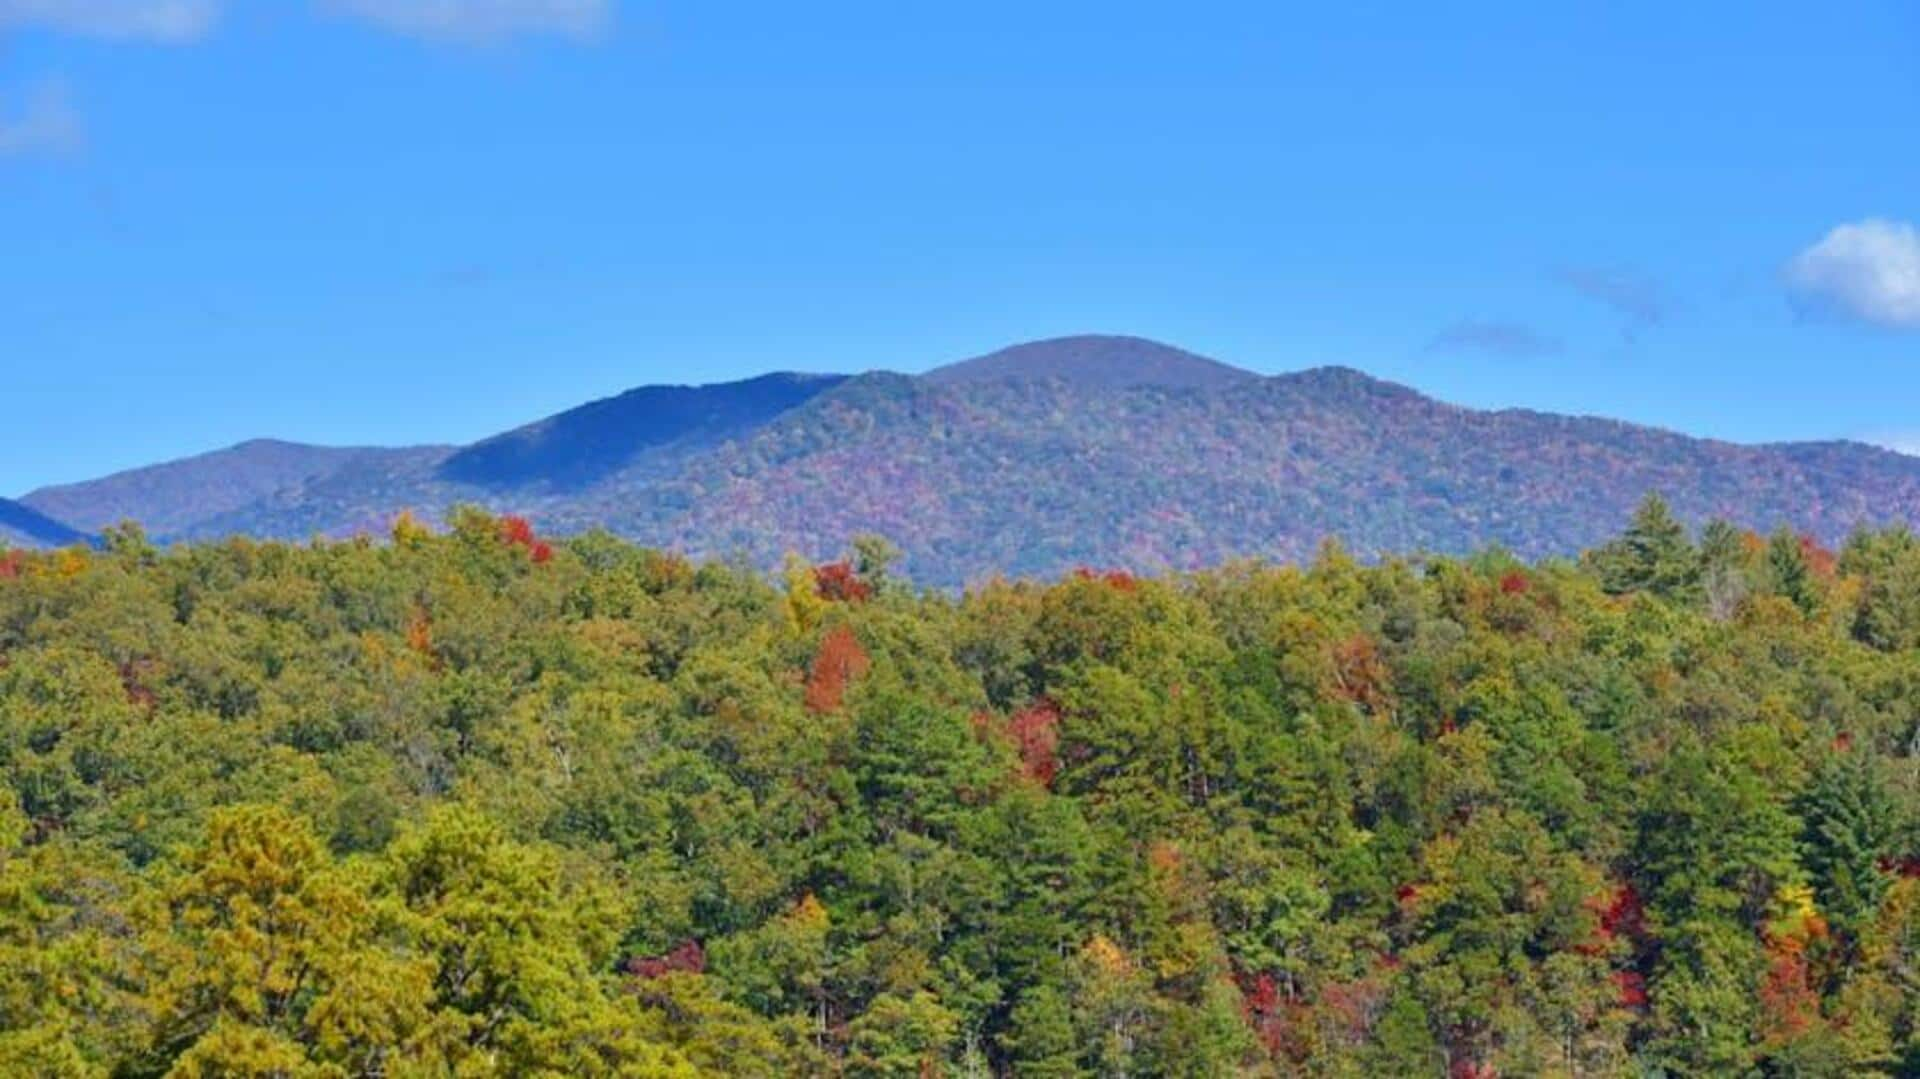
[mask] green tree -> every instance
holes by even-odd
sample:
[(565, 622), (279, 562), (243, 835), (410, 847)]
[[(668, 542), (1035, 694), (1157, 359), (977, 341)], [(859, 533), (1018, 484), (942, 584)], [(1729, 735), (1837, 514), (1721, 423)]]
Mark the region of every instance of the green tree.
[(1688, 598), (1698, 586), (1700, 573), (1699, 555), (1688, 539), (1686, 529), (1673, 515), (1664, 498), (1650, 492), (1636, 510), (1628, 528), (1621, 537), (1591, 553), (1591, 561), (1605, 590), (1616, 594), (1645, 591), (1670, 599)]

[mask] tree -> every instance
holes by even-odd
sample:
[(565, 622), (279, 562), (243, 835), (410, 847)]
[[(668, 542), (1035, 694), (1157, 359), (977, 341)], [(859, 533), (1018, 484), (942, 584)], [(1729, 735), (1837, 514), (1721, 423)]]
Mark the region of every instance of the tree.
[(1052, 985), (1040, 984), (1028, 989), (1014, 1006), (1010, 1015), (1009, 1030), (1000, 1041), (1010, 1060), (1015, 1074), (1034, 1079), (1076, 1079), (1087, 1074), (1078, 1062), (1078, 1044), (1075, 1037), (1069, 1001), (1065, 993)]
[(1899, 825), (1897, 806), (1883, 769), (1873, 757), (1859, 750), (1834, 754), (1820, 764), (1800, 802), (1806, 867), (1810, 873), (1820, 906), (1837, 926), (1852, 934), (1877, 911), (1892, 880), (1882, 867), (1893, 853)]
[(1688, 540), (1685, 527), (1674, 517), (1664, 499), (1650, 492), (1638, 507), (1625, 534), (1594, 552), (1590, 558), (1604, 589), (1615, 594), (1646, 591), (1669, 599), (1687, 599), (1699, 585), (1700, 571), (1699, 555)]

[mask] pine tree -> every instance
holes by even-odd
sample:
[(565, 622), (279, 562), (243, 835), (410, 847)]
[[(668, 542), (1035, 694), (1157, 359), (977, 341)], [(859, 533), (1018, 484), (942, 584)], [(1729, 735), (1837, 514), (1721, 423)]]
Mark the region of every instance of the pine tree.
[(1672, 514), (1667, 502), (1657, 494), (1649, 494), (1638, 507), (1625, 534), (1594, 552), (1591, 559), (1604, 588), (1612, 594), (1648, 592), (1670, 599), (1687, 599), (1697, 590), (1700, 578), (1700, 556), (1688, 539), (1686, 529)]

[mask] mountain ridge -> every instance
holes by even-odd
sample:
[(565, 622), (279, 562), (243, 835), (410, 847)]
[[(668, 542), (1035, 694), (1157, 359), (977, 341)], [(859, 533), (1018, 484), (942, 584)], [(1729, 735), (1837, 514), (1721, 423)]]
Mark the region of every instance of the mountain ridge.
[(1260, 377), (1253, 372), (1159, 342), (1127, 335), (1081, 334), (1020, 343), (976, 357), (937, 367), (919, 376), (936, 385), (1008, 379), (1025, 380), (1055, 378), (1082, 385), (1121, 388), (1142, 385), (1214, 388)]
[[(169, 482), (137, 484), (159, 499), (160, 538), (206, 538), (235, 533), (287, 537), (379, 531), (403, 508), (434, 520), (462, 501), (526, 515), (556, 534), (601, 527), (680, 551), (775, 561), (788, 550), (829, 558), (860, 532), (886, 533), (907, 551), (906, 571), (927, 584), (955, 584), (994, 572), (1049, 574), (1079, 565), (1182, 570), (1237, 557), (1302, 558), (1330, 534), (1364, 555), (1460, 551), (1496, 542), (1528, 557), (1572, 552), (1613, 534), (1646, 492), (1662, 491), (1686, 521), (1722, 516), (1759, 529), (1783, 524), (1831, 542), (1856, 525), (1920, 520), (1920, 459), (1844, 440), (1753, 445), (1711, 440), (1607, 417), (1460, 406), (1347, 366), (1325, 366), (1264, 376), (1144, 339), (1084, 335), (1023, 344), (914, 375), (880, 371), (851, 376), (775, 374), (707, 386), (646, 386), (583, 405), (463, 447), (329, 448), (260, 442), (144, 470)], [(83, 499), (81, 485), (28, 496), (52, 506)], [(123, 474), (103, 502), (138, 508)], [(243, 482), (220, 472), (230, 461), (251, 461)]]
[(0, 547), (22, 546), (33, 547), (59, 547), (93, 542), (94, 537), (17, 501), (0, 497)]

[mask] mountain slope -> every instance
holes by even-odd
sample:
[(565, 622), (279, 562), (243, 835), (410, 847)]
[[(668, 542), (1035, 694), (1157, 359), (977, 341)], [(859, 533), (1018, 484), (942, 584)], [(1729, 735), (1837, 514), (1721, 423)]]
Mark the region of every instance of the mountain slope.
[(126, 520), (138, 520), (151, 535), (169, 536), (191, 531), (196, 525), (357, 464), (364, 465), (411, 451), (364, 447), (325, 447), (260, 438), (208, 453), (117, 473), (92, 481), (42, 488), (19, 500), (37, 511), (92, 531)]
[(89, 541), (93, 538), (84, 533), (16, 501), (0, 498), (0, 547), (60, 547)]
[(1078, 337), (1019, 346), (917, 377), (881, 372), (849, 378), (778, 375), (715, 387), (649, 387), (567, 412), (465, 448), (329, 451), (308, 447), (224, 451), (253, 468), (208, 468), (236, 460), (215, 454), (87, 485), (34, 494), (37, 509), (64, 505), (81, 525), (136, 516), (157, 536), (208, 537), (236, 533), (288, 537), (381, 530), (403, 508), (433, 519), (461, 501), (528, 515), (548, 533), (607, 527), (647, 543), (774, 562), (788, 549), (827, 558), (861, 532), (883, 532), (906, 550), (908, 574), (925, 584), (953, 585), (990, 573), (1051, 574), (1080, 565), (1151, 570), (1202, 566), (1241, 556), (1301, 558), (1330, 535), (1362, 554), (1462, 551), (1497, 542), (1527, 557), (1571, 553), (1614, 535), (1646, 492), (1659, 491), (1692, 523), (1718, 516), (1761, 530), (1785, 524), (1832, 543), (1858, 523), (1920, 522), (1920, 459), (1844, 442), (1743, 447), (1599, 418), (1460, 408), (1349, 369), (1328, 367), (1266, 378), (1137, 338)]
[(1115, 389), (1147, 385), (1174, 388), (1215, 389), (1259, 378), (1254, 373), (1147, 339), (1126, 336), (1082, 335), (1024, 343), (932, 370), (922, 377), (934, 385), (956, 385), (989, 381), (1057, 379), (1077, 387)]
[(736, 382), (699, 386), (648, 386), (584, 405), (468, 446), (447, 458), (438, 469), (439, 479), (496, 490), (534, 485), (559, 489), (580, 489), (630, 466), (645, 452), (677, 444), (692, 450), (743, 434), (841, 382), (845, 376), (799, 374), (782, 372)]
[(1346, 369), (1324, 368), (1197, 392), (1149, 386), (1115, 389), (1045, 381), (939, 384), (887, 375), (858, 378), (639, 496), (607, 523), (645, 539), (712, 553), (740, 549), (769, 560), (788, 548), (823, 557), (860, 531), (882, 531), (907, 549), (912, 575), (926, 583), (953, 584), (987, 572), (1054, 573), (1076, 565), (1187, 568), (1240, 556), (1303, 557), (1330, 534), (1363, 553), (1464, 550), (1496, 542), (1529, 556), (1572, 552), (1615, 533), (1647, 491), (1660, 490), (1692, 521), (1719, 515), (1760, 529), (1786, 523), (1831, 542), (1860, 522), (1920, 521), (1920, 461), (1857, 444), (1739, 446), (1601, 419), (1463, 409)]

